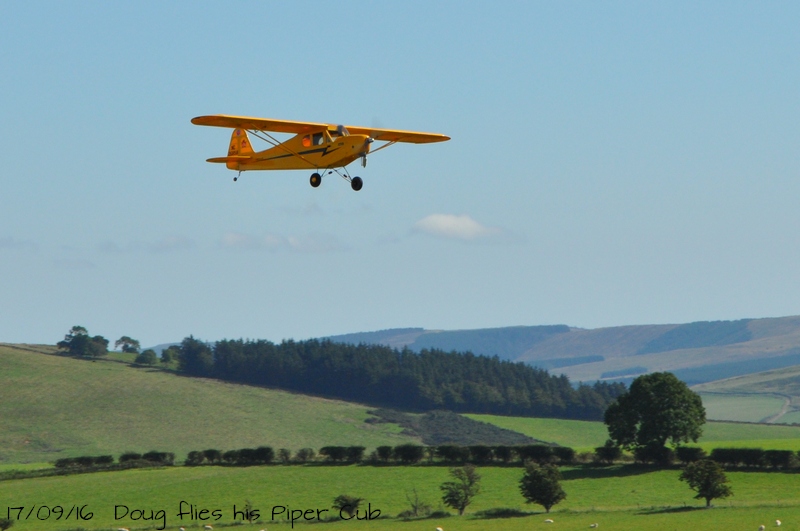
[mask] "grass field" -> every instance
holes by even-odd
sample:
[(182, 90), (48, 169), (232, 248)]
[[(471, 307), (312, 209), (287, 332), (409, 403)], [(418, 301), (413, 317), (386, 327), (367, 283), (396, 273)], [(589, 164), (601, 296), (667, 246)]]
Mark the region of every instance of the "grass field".
[(776, 423), (800, 423), (800, 365), (781, 369), (773, 370), (720, 380), (699, 385), (692, 388), (702, 396), (710, 418), (724, 420), (749, 421), (766, 421)]
[(475, 420), (492, 424), (521, 433), (545, 441), (582, 450), (589, 450), (602, 445), (608, 437), (606, 426), (601, 422), (580, 421), (556, 419), (516, 417), (507, 417), (494, 415), (468, 414), (466, 416)]
[[(37, 347), (0, 346), (0, 420), (0, 470), (36, 468), (61, 456), (112, 454), (155, 449), (176, 452), (180, 460), (187, 451), (210, 448), (227, 449), (268, 445), (278, 448), (320, 447), (327, 444), (375, 446), (419, 442), (400, 434), (396, 424), (365, 424), (367, 406), (272, 390), (183, 377), (165, 371), (131, 367), (129, 356), (112, 354), (109, 360), (92, 362), (36, 353)], [(242, 468), (217, 467), (146, 469), (0, 481), (0, 518), (7, 516), (9, 507), (86, 506), (94, 515), (89, 521), (36, 520), (36, 514), (15, 524), (14, 530), (57, 531), (127, 527), (133, 531), (161, 528), (160, 523), (113, 519), (115, 504), (164, 514), (167, 529), (200, 529), (205, 522), (218, 528), (234, 524), (233, 507), (242, 508), (248, 499), (263, 514), (261, 523), (236, 527), (248, 531), (292, 528), (269, 520), (274, 505), (297, 509), (329, 509), (334, 497), (343, 493), (364, 497), (372, 509), (392, 517), (409, 507), (405, 496), (414, 488), (434, 509), (441, 508), (439, 485), (449, 479), (447, 466), (394, 467), (297, 465)], [(550, 513), (560, 529), (585, 529), (597, 521), (603, 530), (754, 529), (780, 518), (787, 529), (800, 529), (800, 474), (763, 472), (729, 472), (734, 497), (718, 503), (714, 510), (703, 510), (686, 485), (678, 481), (679, 470), (660, 471), (631, 465), (606, 468), (577, 467), (564, 469), (563, 486), (569, 497)], [(484, 467), (480, 493), (464, 517), (404, 522), (396, 519), (318, 523), (308, 529), (319, 531), (349, 530), (430, 531), (439, 525), (447, 531), (552, 529), (540, 507), (525, 505), (517, 486), (523, 471), (518, 467)], [(467, 415), (471, 418), (580, 450), (601, 446), (608, 436), (604, 424), (596, 422)], [(710, 422), (704, 427), (703, 448), (742, 446), (800, 450), (800, 426)], [(180, 520), (177, 515), (181, 499), (201, 509), (220, 510), (223, 518), (215, 522)], [(522, 518), (476, 519), (475, 512), (495, 508), (512, 508), (530, 513)]]
[[(421, 498), (437, 508), (440, 498), (438, 485), (449, 479), (447, 467), (276, 466), (245, 468), (202, 467), (196, 468), (179, 467), (155, 470), (136, 470), (0, 482), (0, 516), (5, 516), (6, 507), (55, 506), (85, 505), (95, 514), (89, 522), (37, 521), (33, 519), (19, 521), (14, 529), (58, 530), (82, 527), (93, 529), (124, 527), (143, 529), (150, 526), (125, 519), (114, 521), (114, 505), (165, 512), (166, 526), (173, 529), (191, 522), (176, 517), (181, 499), (201, 509), (220, 510), (223, 517), (214, 525), (233, 524), (233, 506), (240, 510), (249, 499), (262, 515), (261, 525), (242, 529), (263, 529), (276, 505), (296, 509), (329, 509), (334, 496), (345, 493), (365, 498), (372, 509), (393, 517), (409, 506), (404, 495), (415, 487)], [(719, 501), (717, 510), (687, 510), (703, 505), (678, 478), (679, 470), (658, 471), (632, 466), (617, 466), (608, 468), (569, 468), (563, 470), (567, 500), (556, 506), (550, 516), (568, 529), (588, 528), (589, 523), (599, 522), (602, 529), (670, 529), (662, 525), (685, 525), (674, 529), (700, 529), (699, 524), (713, 526), (702, 529), (755, 529), (760, 524), (782, 519), (790, 530), (800, 525), (800, 482), (794, 473), (728, 472), (734, 497)], [(309, 529), (368, 529), (429, 530), (440, 524), (444, 529), (531, 529), (543, 524), (542, 507), (526, 505), (517, 488), (522, 468), (481, 467), (481, 490), (464, 517), (418, 522), (389, 521), (319, 524)], [(501, 507), (514, 508), (535, 513), (523, 518), (476, 520), (476, 511)], [(743, 528), (743, 521), (753, 522)]]
[(325, 445), (362, 445), (369, 448), (384, 444), (392, 445), (418, 441), (399, 433), (400, 428), (391, 424), (369, 424), (363, 421), (368, 417), (367, 406), (274, 390), (185, 377), (154, 369), (137, 368), (110, 360), (88, 361), (41, 354), (0, 345), (0, 373), (4, 376), (0, 390), (0, 464), (51, 461), (64, 456), (111, 454), (116, 455), (126, 451), (145, 452), (151, 450), (173, 451), (181, 458), (189, 451), (208, 448), (231, 449), (264, 445), (295, 450), (305, 446), (316, 448)]
[(709, 393), (699, 393), (706, 409), (707, 418), (717, 420), (726, 420), (744, 422), (763, 422), (780, 413), (785, 401), (783, 398), (769, 394)]
[[(603, 444), (609, 436), (606, 427), (602, 422), (594, 422), (554, 419), (506, 417), (491, 415), (470, 415), (468, 417), (509, 429), (543, 440), (574, 448), (578, 451), (588, 451)], [(715, 447), (761, 447), (765, 449), (785, 449), (800, 450), (800, 426), (753, 424), (722, 422), (707, 422), (703, 428), (703, 435), (697, 444), (708, 450)]]

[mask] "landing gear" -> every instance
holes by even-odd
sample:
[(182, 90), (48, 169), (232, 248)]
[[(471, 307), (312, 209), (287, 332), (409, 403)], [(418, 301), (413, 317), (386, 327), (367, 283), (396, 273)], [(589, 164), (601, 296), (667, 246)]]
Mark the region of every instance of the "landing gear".
[[(351, 177), (346, 167), (341, 171), (335, 167), (331, 170), (326, 170), (329, 175), (335, 173), (350, 183), (351, 187), (354, 191), (358, 191), (362, 189), (363, 185), (363, 181), (361, 177), (355, 176)], [(312, 186), (316, 186), (314, 183), (314, 176), (318, 174), (314, 173), (311, 178), (311, 182)]]
[(311, 186), (315, 188), (319, 186), (320, 186), (322, 178), (320, 174), (315, 172), (310, 177), (310, 182)]
[(233, 181), (236, 182), (241, 174), (241, 171), (239, 171), (237, 175), (233, 177)]

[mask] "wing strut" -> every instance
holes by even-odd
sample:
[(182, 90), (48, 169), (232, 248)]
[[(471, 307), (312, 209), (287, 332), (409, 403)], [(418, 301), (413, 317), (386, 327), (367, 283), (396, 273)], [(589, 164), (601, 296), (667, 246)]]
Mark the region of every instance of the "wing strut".
[[(249, 132), (258, 138), (270, 144), (275, 147), (278, 147), (309, 164), (311, 166), (316, 167), (316, 165), (300, 154), (286, 147), (284, 143), (280, 142), (267, 132), (258, 130), (249, 130)], [(265, 135), (268, 138), (264, 138), (261, 134)]]
[(394, 144), (398, 142), (399, 141), (395, 140), (393, 141), (389, 141), (385, 143), (385, 144), (374, 150), (371, 150), (369, 154), (371, 155), (381, 150)]

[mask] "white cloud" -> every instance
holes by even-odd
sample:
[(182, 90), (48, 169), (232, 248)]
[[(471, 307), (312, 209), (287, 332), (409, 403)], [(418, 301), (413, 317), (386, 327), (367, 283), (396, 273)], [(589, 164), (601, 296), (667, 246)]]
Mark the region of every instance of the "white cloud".
[(413, 231), (425, 233), (440, 237), (460, 240), (465, 241), (472, 241), (487, 238), (501, 234), (501, 230), (497, 228), (493, 228), (482, 225), (467, 215), (437, 214), (432, 214), (416, 222), (413, 227)]
[(312, 234), (304, 236), (284, 236), (271, 233), (259, 237), (235, 232), (226, 232), (220, 240), (220, 247), (227, 249), (258, 250), (269, 250), (273, 251), (282, 250), (298, 252), (326, 252), (342, 250), (346, 248), (335, 236), (328, 234)]

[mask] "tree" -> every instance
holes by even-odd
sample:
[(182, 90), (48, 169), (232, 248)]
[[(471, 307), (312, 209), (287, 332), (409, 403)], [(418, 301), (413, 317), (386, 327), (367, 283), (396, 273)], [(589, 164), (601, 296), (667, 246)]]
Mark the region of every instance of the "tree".
[(473, 497), (478, 494), (480, 489), (479, 484), (481, 477), (476, 471), (475, 466), (468, 464), (462, 467), (451, 468), (449, 473), (456, 480), (443, 483), (440, 487), (444, 494), (442, 498), (443, 502), (448, 506), (454, 509), (458, 510), (459, 515), (463, 515), (465, 509), (471, 502)]
[(70, 355), (82, 355), (90, 339), (89, 338), (87, 328), (77, 325), (71, 328), (69, 332), (65, 335), (64, 340), (57, 343), (57, 347)]
[(176, 345), (171, 345), (162, 351), (161, 356), (161, 362), (165, 365), (170, 365), (173, 361), (178, 359), (180, 354), (180, 347)]
[(527, 462), (525, 468), (526, 470), (520, 482), (519, 488), (527, 503), (535, 503), (543, 506), (548, 514), (552, 506), (566, 498), (566, 494), (560, 485), (561, 475), (557, 467), (549, 464), (545, 465), (539, 465), (534, 462)]
[(14, 520), (13, 520), (9, 518), (0, 518), (0, 530), (5, 531), (10, 528), (14, 525)]
[(608, 465), (612, 465), (614, 461), (620, 459), (622, 455), (622, 450), (612, 440), (608, 439), (603, 446), (595, 448), (595, 457), (597, 461)]
[(385, 447), (377, 447), (379, 457), (385, 461), (388, 461), (393, 454), (397, 460), (398, 460), (405, 464), (418, 463), (424, 456), (424, 449), (422, 446), (413, 444), (404, 444), (396, 446), (393, 450), (389, 447), (387, 451)]
[(340, 513), (345, 513), (351, 517), (355, 514), (360, 504), (363, 500), (363, 498), (357, 498), (349, 495), (341, 494), (334, 499), (334, 504), (331, 508), (338, 509)]
[(690, 488), (697, 492), (696, 499), (706, 499), (706, 507), (711, 507), (711, 500), (725, 498), (733, 494), (731, 488), (726, 484), (728, 480), (723, 470), (719, 464), (709, 459), (702, 460), (688, 464), (684, 469), (680, 476), (680, 480), (687, 482)]
[(81, 326), (73, 326), (70, 331), (65, 336), (64, 340), (56, 344), (59, 348), (69, 355), (79, 357), (99, 357), (107, 354), (108, 340), (101, 336), (90, 337), (86, 328)]
[(125, 353), (139, 353), (140, 347), (140, 342), (127, 336), (123, 336), (115, 342), (114, 347), (117, 348), (123, 347), (120, 350)]
[(638, 377), (632, 382), (628, 391), (617, 398), (605, 411), (604, 422), (608, 427), (609, 435), (616, 445), (621, 446), (629, 450), (639, 447), (664, 447), (668, 440), (673, 446), (683, 442), (696, 442), (702, 433), (702, 426), (705, 422), (705, 411), (700, 396), (689, 389), (687, 385), (669, 372), (657, 372)]
[(315, 451), (311, 448), (302, 448), (296, 452), (295, 460), (302, 463), (315, 460)]
[(347, 455), (347, 447), (339, 446), (327, 446), (319, 449), (319, 454), (334, 462), (338, 462), (344, 460)]
[(430, 515), (432, 510), (431, 506), (420, 499), (419, 495), (415, 488), (413, 488), (413, 500), (407, 491), (406, 494), (406, 498), (412, 509), (404, 511), (397, 516), (403, 518), (422, 517), (426, 517)]
[(289, 464), (291, 461), (292, 456), (291, 451), (291, 450), (285, 448), (281, 448), (278, 452), (278, 457), (282, 464)]
[(89, 345), (88, 354), (91, 357), (97, 357), (104, 356), (108, 354), (108, 347), (109, 341), (102, 336), (98, 335), (91, 338)]
[(191, 335), (182, 341), (180, 349), (180, 354), (178, 358), (179, 364), (179, 371), (186, 373), (193, 376), (208, 376), (212, 371), (214, 364), (214, 357), (211, 348), (206, 344), (196, 339)]
[(158, 357), (154, 350), (148, 349), (139, 354), (135, 359), (135, 363), (142, 365), (149, 365), (151, 366), (157, 364), (158, 360)]

